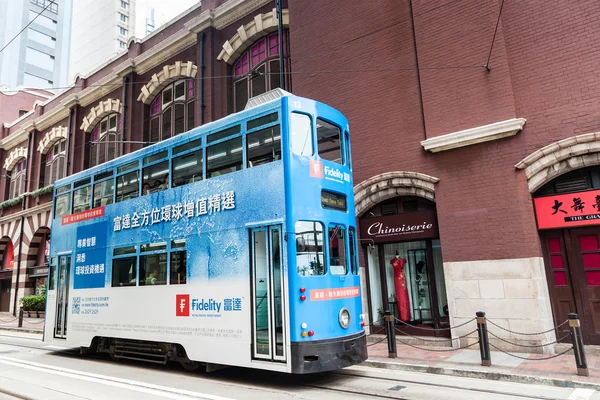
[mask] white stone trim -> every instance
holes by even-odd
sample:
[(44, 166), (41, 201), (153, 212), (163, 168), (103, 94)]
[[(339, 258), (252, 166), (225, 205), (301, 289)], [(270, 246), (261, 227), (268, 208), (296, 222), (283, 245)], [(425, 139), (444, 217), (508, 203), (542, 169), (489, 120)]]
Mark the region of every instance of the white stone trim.
[(16, 148), (12, 151), (10, 153), (6, 160), (5, 159), (4, 168), (8, 171), (12, 171), (13, 167), (17, 164), (16, 163), (22, 159), (27, 157), (28, 153), (28, 152), (27, 148), (23, 147), (18, 147), (20, 148)]
[(434, 184), (440, 181), (438, 178), (416, 172), (402, 171), (393, 171), (374, 176), (356, 185), (354, 190), (355, 196), (355, 213), (357, 218), (377, 204), (391, 198), (401, 196), (412, 196), (421, 197), (435, 202), (435, 191)]
[[(237, 33), (223, 44), (223, 48), (216, 60), (224, 61), (229, 64), (233, 64), (242, 53), (253, 43), (259, 38), (264, 36), (273, 31), (277, 30), (278, 26), (278, 21), (276, 9), (274, 9), (269, 13), (256, 15), (250, 23), (241, 26), (237, 29)], [(282, 24), (285, 28), (289, 26), (289, 11), (285, 8), (282, 12)]]
[(431, 138), (423, 141), (421, 143), (425, 150), (433, 152), (438, 152), (499, 139), (516, 135), (523, 127), (526, 121), (524, 118), (515, 118), (469, 129)]
[(96, 106), (91, 109), (87, 116), (84, 117), (83, 122), (80, 129), (87, 133), (91, 132), (95, 125), (103, 118), (108, 114), (115, 113), (122, 114), (123, 110), (123, 105), (119, 99), (109, 99), (99, 102)]
[(551, 180), (563, 174), (576, 169), (592, 166), (600, 165), (600, 132), (593, 132), (567, 138), (551, 143), (544, 147), (535, 151), (515, 165), (515, 169), (525, 169), (526, 177), (528, 181), (528, 187), (531, 193), (532, 193)]
[(162, 70), (152, 76), (152, 78), (150, 82), (142, 87), (141, 92), (137, 99), (145, 104), (150, 104), (156, 95), (165, 87), (170, 83), (181, 78), (195, 78), (197, 74), (197, 66), (190, 61), (184, 63), (178, 61), (174, 64), (169, 66), (165, 65)]
[(68, 129), (64, 126), (59, 126), (53, 128), (47, 132), (45, 136), (41, 139), (37, 149), (40, 154), (46, 154), (54, 144), (58, 141), (63, 139), (67, 139), (67, 133)]

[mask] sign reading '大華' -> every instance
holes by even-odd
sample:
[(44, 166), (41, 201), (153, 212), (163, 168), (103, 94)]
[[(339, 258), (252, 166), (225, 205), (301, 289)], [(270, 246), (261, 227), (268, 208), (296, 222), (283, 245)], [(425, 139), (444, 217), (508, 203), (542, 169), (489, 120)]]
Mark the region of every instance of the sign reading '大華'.
[(547, 229), (593, 225), (600, 225), (600, 189), (590, 191), (534, 198), (535, 211), (539, 229)]

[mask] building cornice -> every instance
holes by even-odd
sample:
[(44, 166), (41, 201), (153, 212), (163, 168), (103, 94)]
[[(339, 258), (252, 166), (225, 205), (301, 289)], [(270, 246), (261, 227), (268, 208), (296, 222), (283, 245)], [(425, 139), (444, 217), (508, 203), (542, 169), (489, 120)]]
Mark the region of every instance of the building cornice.
[(196, 44), (197, 40), (196, 34), (191, 32), (184, 28), (177, 32), (173, 35), (133, 59), (136, 73), (143, 74), (155, 67), (160, 65), (165, 61), (186, 49)]
[(3, 224), (9, 221), (20, 219), (23, 216), (27, 216), (31, 215), (32, 216), (37, 214), (51, 209), (52, 207), (52, 201), (47, 202), (34, 207), (31, 207), (9, 215), (0, 217), (0, 224)]
[(431, 138), (423, 141), (421, 143), (425, 150), (433, 152), (438, 152), (466, 146), (500, 139), (516, 135), (523, 127), (526, 121), (524, 118), (515, 118), (469, 129)]
[(222, 29), (249, 15), (258, 9), (268, 4), (273, 4), (272, 0), (229, 0), (214, 10), (213, 25), (216, 29)]

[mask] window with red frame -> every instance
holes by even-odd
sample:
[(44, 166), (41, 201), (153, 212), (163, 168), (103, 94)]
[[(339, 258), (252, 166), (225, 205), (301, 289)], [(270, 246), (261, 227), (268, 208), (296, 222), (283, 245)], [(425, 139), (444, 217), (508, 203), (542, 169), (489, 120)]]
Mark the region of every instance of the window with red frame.
[(159, 142), (187, 131), (195, 127), (194, 109), (195, 91), (194, 81), (191, 79), (175, 81), (163, 89), (155, 98), (150, 106), (150, 131), (148, 140), (153, 143)]
[[(278, 34), (274, 33), (258, 40), (243, 53), (238, 58), (233, 67), (234, 77), (233, 87), (234, 93), (233, 97), (234, 107), (234, 113), (243, 110), (249, 98), (259, 95), (273, 89), (280, 87), (280, 70), (279, 53)], [(286, 51), (285, 65), (289, 66), (289, 58)], [(287, 30), (284, 34), (284, 49), (287, 39)], [(291, 81), (286, 77), (287, 87)]]

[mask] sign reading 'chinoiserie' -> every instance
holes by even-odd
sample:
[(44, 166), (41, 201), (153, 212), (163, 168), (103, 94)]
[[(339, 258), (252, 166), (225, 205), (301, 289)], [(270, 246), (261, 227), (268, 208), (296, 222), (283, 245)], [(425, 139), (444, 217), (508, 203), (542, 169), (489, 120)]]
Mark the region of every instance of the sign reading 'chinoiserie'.
[(593, 225), (600, 225), (600, 190), (588, 191), (534, 198), (535, 211), (539, 229), (547, 229)]
[(435, 211), (424, 211), (404, 214), (397, 214), (386, 216), (370, 218), (364, 218), (360, 220), (360, 227), (361, 239), (372, 239), (375, 243), (422, 239), (433, 238), (439, 237), (436, 214)]

